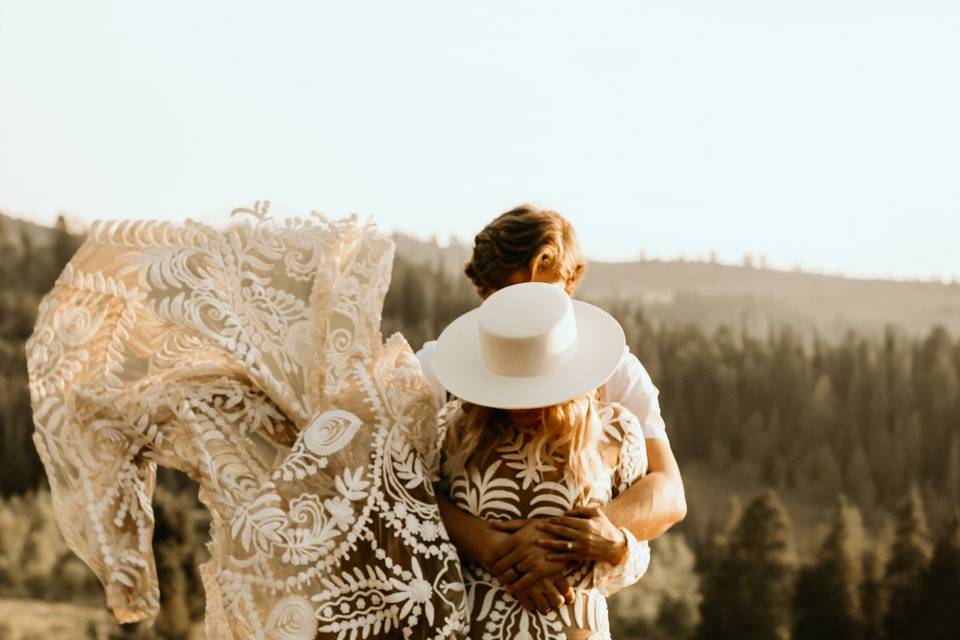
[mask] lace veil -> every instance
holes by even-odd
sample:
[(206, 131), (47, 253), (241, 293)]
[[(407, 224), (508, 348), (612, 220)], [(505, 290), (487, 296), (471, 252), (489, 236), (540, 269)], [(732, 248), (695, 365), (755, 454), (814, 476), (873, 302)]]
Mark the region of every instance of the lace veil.
[(183, 470), (200, 485), (199, 498), (212, 514), (210, 560), (201, 567), (206, 595), (206, 629), (208, 638), (265, 638), (278, 639), (394, 637), (460, 638), (467, 629), (465, 598), (458, 557), (443, 528), (430, 482), (436, 475), (439, 438), (432, 395), (413, 352), (399, 333), (383, 342), (379, 323), (393, 259), (393, 242), (354, 219), (330, 220), (319, 214), (279, 222), (268, 215), (268, 202), (233, 211), (231, 224), (219, 229), (200, 222), (124, 221), (97, 223), (41, 304), (35, 329), (26, 346), (35, 425), (34, 441), (47, 472), (60, 525), (68, 545), (94, 570), (106, 589), (107, 602), (121, 622), (155, 618), (160, 604), (152, 546), (152, 498), (157, 464)]

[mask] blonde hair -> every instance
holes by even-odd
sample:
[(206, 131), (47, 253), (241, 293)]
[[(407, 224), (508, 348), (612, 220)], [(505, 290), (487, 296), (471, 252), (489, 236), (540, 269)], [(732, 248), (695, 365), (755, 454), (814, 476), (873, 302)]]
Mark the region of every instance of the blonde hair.
[[(602, 435), (602, 425), (596, 412), (593, 391), (569, 401), (541, 409), (541, 420), (532, 428), (535, 432), (529, 446), (533, 446), (533, 462), (538, 465), (549, 457), (559, 456), (564, 463), (563, 472), (580, 491), (580, 498), (586, 498), (593, 488), (602, 485), (604, 467), (599, 448)], [(511, 419), (510, 411), (462, 402), (461, 407), (462, 414), (455, 417), (448, 426), (445, 440), (443, 468), (446, 477), (452, 478), (465, 473), (468, 465), (485, 465), (496, 449), (527, 428), (516, 425)]]
[(582, 258), (578, 240), (573, 226), (559, 213), (525, 204), (501, 214), (476, 235), (472, 254), (464, 269), (467, 276), (473, 283), (482, 298), (509, 284), (510, 277), (518, 270), (525, 270), (531, 279), (539, 273), (553, 273), (563, 282), (568, 294), (572, 294), (586, 271), (586, 261)]

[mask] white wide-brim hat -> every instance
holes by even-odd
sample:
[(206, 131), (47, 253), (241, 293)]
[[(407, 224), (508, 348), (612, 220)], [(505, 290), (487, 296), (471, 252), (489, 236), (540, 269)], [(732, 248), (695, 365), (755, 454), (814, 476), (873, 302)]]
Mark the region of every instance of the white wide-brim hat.
[(591, 304), (571, 299), (559, 285), (531, 282), (508, 286), (492, 294), (478, 307), (458, 317), (439, 335), (430, 366), (442, 386), (456, 397), (474, 404), (503, 409), (531, 409), (559, 404), (593, 390), (607, 381), (623, 358), (625, 337), (622, 327), (610, 314)]

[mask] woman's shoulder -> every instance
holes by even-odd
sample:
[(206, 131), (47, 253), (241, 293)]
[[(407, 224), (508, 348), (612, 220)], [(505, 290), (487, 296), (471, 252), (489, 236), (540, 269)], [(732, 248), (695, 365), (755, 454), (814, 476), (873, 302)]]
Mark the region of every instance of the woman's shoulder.
[(616, 466), (618, 470), (616, 488), (618, 492), (624, 489), (645, 473), (647, 465), (645, 436), (639, 420), (635, 414), (622, 404), (615, 402), (599, 403), (598, 411), (603, 427), (602, 438), (605, 443), (619, 452)]
[(626, 438), (638, 438), (642, 440), (644, 436), (640, 420), (629, 408), (617, 401), (611, 401), (595, 400), (595, 407), (603, 429), (604, 440), (609, 441), (623, 442)]

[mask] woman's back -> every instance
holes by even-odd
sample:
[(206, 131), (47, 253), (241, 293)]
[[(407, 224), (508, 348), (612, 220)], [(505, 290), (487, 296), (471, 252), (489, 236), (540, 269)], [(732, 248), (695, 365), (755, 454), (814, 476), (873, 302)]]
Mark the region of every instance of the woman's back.
[[(488, 520), (525, 519), (561, 516), (574, 507), (587, 503), (604, 504), (645, 474), (647, 465), (645, 444), (639, 423), (632, 413), (617, 404), (602, 404), (594, 401), (593, 407), (603, 429), (598, 451), (602, 464), (602, 475), (584, 500), (580, 489), (565, 471), (564, 457), (549, 452), (536, 460), (533, 432), (516, 430), (484, 460), (472, 459), (464, 470), (444, 480), (451, 498), (457, 506), (475, 516)], [(620, 566), (581, 564), (567, 570), (566, 577), (574, 589), (575, 601), (547, 614), (528, 612), (484, 567), (471, 563), (466, 565), (464, 573), (471, 613), (471, 638), (490, 640), (597, 638), (609, 637), (606, 596), (623, 585), (623, 579), (631, 582), (644, 573), (649, 560), (649, 543), (631, 541), (628, 559)], [(447, 430), (457, 429), (464, 417), (460, 400), (452, 400), (441, 410), (441, 421)]]

